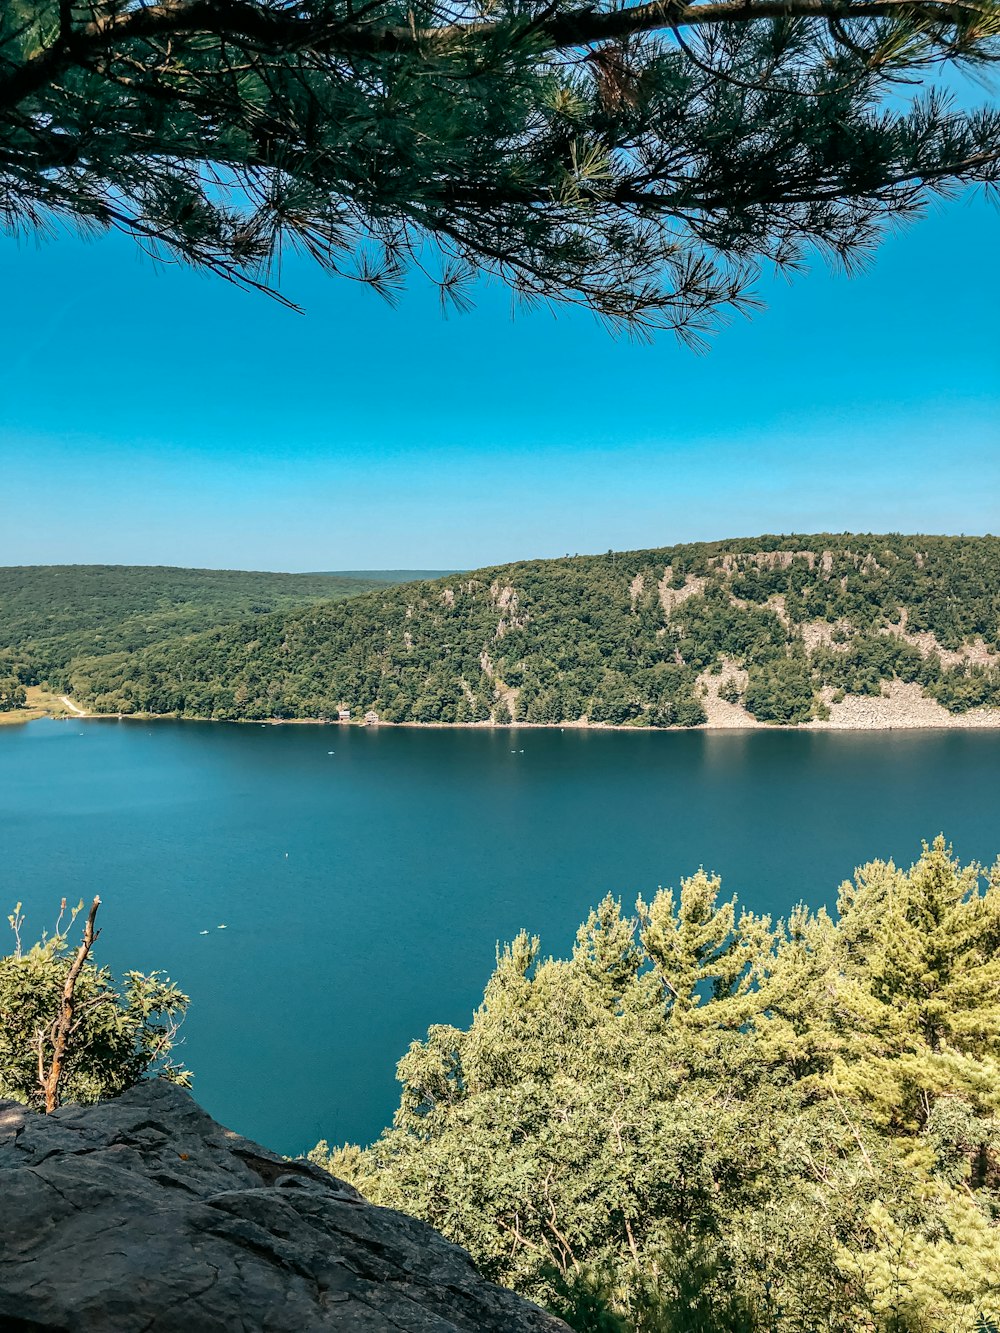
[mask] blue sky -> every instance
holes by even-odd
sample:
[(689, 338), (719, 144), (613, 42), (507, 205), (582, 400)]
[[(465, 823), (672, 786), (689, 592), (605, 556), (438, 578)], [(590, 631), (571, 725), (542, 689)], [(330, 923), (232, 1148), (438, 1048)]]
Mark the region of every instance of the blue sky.
[(770, 308), (718, 335), (708, 356), (695, 356), (665, 334), (651, 347), (613, 340), (585, 313), (517, 315), (501, 288), (485, 289), (473, 314), (442, 319), (434, 293), (417, 279), (397, 311), (366, 291), (293, 260), (286, 265), (284, 287), (307, 307), (304, 316), (174, 266), (156, 269), (121, 239), (0, 240), (0, 276), (8, 313), (0, 336), (0, 564), (64, 562), (153, 563), (298, 570), (379, 567), (469, 567), (513, 559), (773, 531), (886, 530), (980, 533), (1000, 530), (1000, 266), (995, 261), (1000, 213), (980, 197), (945, 204), (883, 245), (871, 270), (851, 280), (817, 265), (792, 284), (769, 278), (759, 288)]

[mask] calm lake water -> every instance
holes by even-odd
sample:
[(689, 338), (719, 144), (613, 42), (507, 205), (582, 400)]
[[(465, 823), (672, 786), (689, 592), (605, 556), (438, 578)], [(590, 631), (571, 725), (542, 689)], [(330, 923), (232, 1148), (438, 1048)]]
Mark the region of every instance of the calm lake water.
[(389, 1119), (397, 1102), (394, 1063), (431, 1023), (467, 1024), (494, 962), (495, 946), (524, 927), (541, 936), (545, 952), (565, 952), (588, 908), (610, 890), (630, 901), (705, 864), (751, 908), (782, 914), (798, 900), (833, 903), (838, 883), (863, 860), (890, 856), (910, 864), (924, 839), (944, 830), (962, 858), (992, 862), (1000, 850), (1000, 733), (656, 733), (354, 729), (124, 722), (37, 722), (0, 731), (0, 907), (24, 901), (30, 933), (52, 923), (60, 897), (102, 896), (100, 956), (114, 968), (166, 969), (193, 997), (181, 1056), (195, 1070), (197, 1097), (220, 1121), (283, 1152), (304, 1151), (318, 1139), (369, 1141)]

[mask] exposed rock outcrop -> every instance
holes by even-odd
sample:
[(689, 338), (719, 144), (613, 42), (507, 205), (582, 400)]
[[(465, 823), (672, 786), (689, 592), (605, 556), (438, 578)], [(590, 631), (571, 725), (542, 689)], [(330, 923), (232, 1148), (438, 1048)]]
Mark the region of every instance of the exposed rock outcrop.
[(808, 729), (825, 730), (878, 730), (946, 728), (951, 729), (1000, 729), (1000, 709), (979, 708), (960, 713), (951, 713), (935, 700), (924, 696), (919, 685), (896, 680), (883, 685), (881, 694), (874, 696), (848, 695), (836, 703), (834, 692), (827, 687), (821, 692), (829, 710), (829, 718), (804, 724)]
[(411, 1333), (567, 1333), (564, 1323), (478, 1275), (468, 1255), (419, 1221), (367, 1203), (354, 1189), (307, 1163), (289, 1161), (220, 1127), (183, 1091), (161, 1081), (148, 1081), (113, 1101), (93, 1107), (66, 1107), (47, 1118), (12, 1102), (0, 1101), (0, 1328), (9, 1333), (46, 1329), (93, 1333), (236, 1333), (241, 1330), (299, 1333), (330, 1329), (362, 1333), (401, 1330)]

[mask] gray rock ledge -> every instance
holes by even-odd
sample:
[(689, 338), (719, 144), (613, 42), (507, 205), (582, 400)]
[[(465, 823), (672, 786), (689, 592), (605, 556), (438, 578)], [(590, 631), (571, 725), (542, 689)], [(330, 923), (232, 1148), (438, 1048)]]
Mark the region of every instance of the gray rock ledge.
[(117, 1099), (94, 1107), (64, 1107), (48, 1118), (11, 1101), (0, 1101), (0, 1331), (11, 1333), (45, 1330), (87, 1333), (220, 1333), (403, 1330), (407, 1333), (567, 1333), (564, 1323), (478, 1275), (468, 1254), (413, 1218), (368, 1204), (352, 1187), (305, 1163), (289, 1161), (218, 1126), (185, 1092), (162, 1081), (147, 1081)]

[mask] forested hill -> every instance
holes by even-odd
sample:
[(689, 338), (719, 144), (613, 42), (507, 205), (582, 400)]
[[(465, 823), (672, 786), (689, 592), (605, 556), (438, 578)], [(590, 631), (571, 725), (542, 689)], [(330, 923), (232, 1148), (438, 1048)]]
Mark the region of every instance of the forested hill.
[(77, 660), (70, 675), (73, 694), (96, 711), (172, 713), (215, 718), (329, 717), (344, 705), (358, 715), (374, 709), (383, 721), (504, 721), (698, 725), (710, 708), (740, 709), (763, 721), (800, 722), (822, 715), (844, 695), (874, 695), (895, 680), (958, 711), (1000, 702), (1000, 538), (796, 535), (679, 546), (665, 549), (512, 564), (432, 581), (378, 589), (342, 603), (253, 618), (141, 651)]
[(321, 571), (337, 578), (363, 581), (371, 586), (420, 581), (430, 581), (462, 572), (449, 569), (425, 570), (408, 570), (376, 569), (370, 570)]
[(0, 676), (5, 665), (17, 668), (28, 684), (46, 677), (61, 685), (60, 674), (75, 656), (109, 652), (132, 652), (156, 642), (260, 614), (289, 611), (323, 600), (336, 600), (376, 586), (372, 578), (137, 566), (63, 565), (0, 568)]

